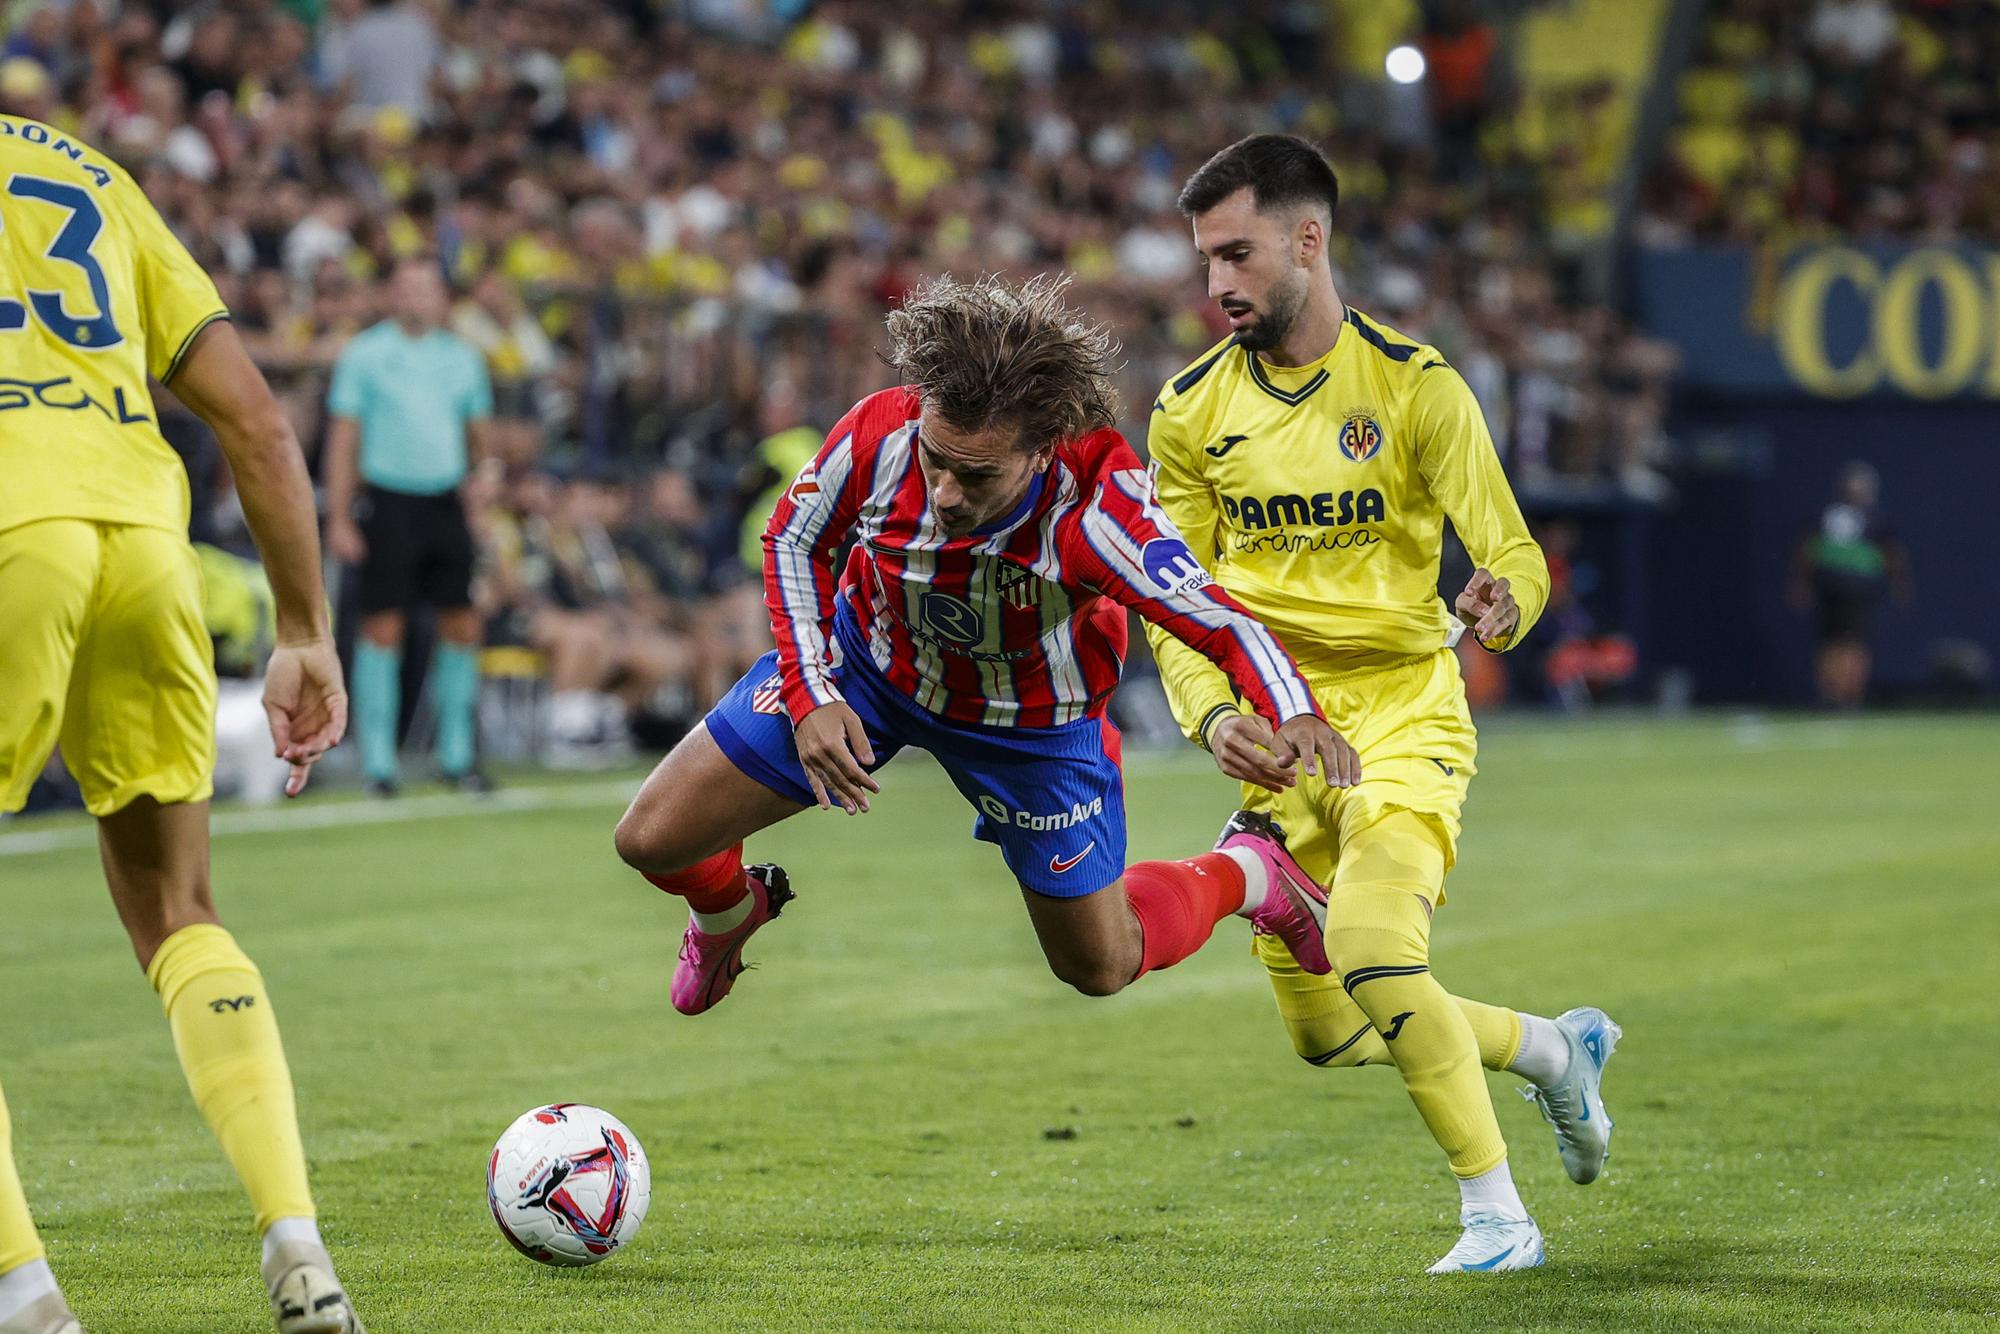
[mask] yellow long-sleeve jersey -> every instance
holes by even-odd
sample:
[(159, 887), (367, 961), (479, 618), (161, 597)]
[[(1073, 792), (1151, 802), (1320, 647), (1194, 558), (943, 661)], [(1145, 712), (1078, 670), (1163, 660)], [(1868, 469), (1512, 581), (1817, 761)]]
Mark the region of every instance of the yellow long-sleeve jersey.
[[(1472, 392), (1439, 353), (1349, 308), (1334, 347), (1315, 364), (1292, 368), (1273, 367), (1226, 339), (1166, 384), (1150, 415), (1149, 444), (1160, 502), (1216, 579), (1274, 631), (1310, 675), (1332, 678), (1433, 653), (1447, 643), (1455, 618), (1437, 590), (1444, 521), (1449, 518), (1474, 560), (1511, 584), (1521, 623), (1503, 648), (1518, 642), (1543, 611), (1550, 585), (1543, 553), (1529, 535)], [(1210, 662), (1169, 637), (1148, 631), (1174, 713), (1191, 740), (1202, 741), (1206, 722), (1237, 703), (1230, 681)]]
[(169, 381), (200, 330), (228, 314), (213, 282), (181, 244), (128, 173), (103, 154), (46, 124), (0, 114), (0, 531), (41, 519), (66, 518), (186, 531), (190, 502), (186, 471), (155, 422), (147, 377)]

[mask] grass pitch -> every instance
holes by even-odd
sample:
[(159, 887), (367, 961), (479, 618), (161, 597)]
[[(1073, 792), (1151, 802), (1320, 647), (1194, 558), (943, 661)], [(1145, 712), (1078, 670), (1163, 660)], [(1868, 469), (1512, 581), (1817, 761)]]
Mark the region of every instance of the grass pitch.
[[(1550, 724), (1521, 718), (1490, 727), (1433, 961), (1454, 991), (1541, 1012), (1601, 1003), (1627, 1033), (1606, 1084), (1619, 1127), (1607, 1176), (1587, 1189), (1566, 1182), (1545, 1126), (1501, 1079), (1492, 1085), (1522, 1191), (1548, 1235), (1549, 1266), (1533, 1274), (1437, 1281), (1420, 1271), (1455, 1238), (1455, 1189), (1392, 1071), (1315, 1071), (1291, 1055), (1236, 921), (1199, 956), (1108, 1001), (1074, 996), (1049, 977), (997, 853), (968, 839), (969, 813), (924, 760), (892, 765), (874, 815), (801, 817), (751, 848), (790, 867), (801, 898), (749, 950), (758, 967), (717, 1012), (689, 1021), (665, 1004), (681, 914), (614, 861), (608, 836), (621, 802), (603, 782), (510, 795), (508, 805), (303, 806), (284, 832), (222, 833), (214, 873), (226, 919), (266, 974), (288, 1041), (328, 1239), (373, 1334), (407, 1331), (627, 1331), (764, 1329), (1973, 1328), (2000, 1316), (2000, 1080), (1993, 989), (2000, 953), (1990, 719)], [(81, 824), (42, 821), (0, 832), (0, 1059), (25, 1183), (74, 1306), (96, 1332), (267, 1330), (246, 1205), (186, 1096), (158, 1007), (126, 952)], [(633, 1248), (593, 1271), (546, 1271), (513, 1254), (486, 1217), (482, 1171), (492, 1139), (521, 1109), (553, 1099), (602, 1103), (635, 1127), (655, 1165), (653, 1209)], [(1204, 847), (1232, 803), (1231, 787), (1191, 753), (1135, 760), (1129, 780), (1135, 858)], [(425, 818), (348, 825), (340, 811)]]

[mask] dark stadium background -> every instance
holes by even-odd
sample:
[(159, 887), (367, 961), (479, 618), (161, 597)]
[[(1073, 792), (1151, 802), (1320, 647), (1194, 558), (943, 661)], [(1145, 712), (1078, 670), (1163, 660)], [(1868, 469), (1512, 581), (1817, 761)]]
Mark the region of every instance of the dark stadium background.
[[(1220, 335), (1172, 197), (1188, 170), (1239, 134), (1278, 128), (1323, 143), (1342, 174), (1337, 277), (1348, 301), (1445, 351), (1478, 392), (1523, 505), (1559, 563), (1565, 597), (1522, 654), (1467, 666), (1478, 706), (1813, 704), (1813, 620), (1797, 605), (1792, 560), (1852, 460), (1877, 469), (1883, 521), (1908, 552), (1915, 598), (1878, 597), (1872, 703), (1978, 703), (1992, 699), (2000, 360), (2000, 11), (1984, 0), (1246, 1), (1228, 4), (970, 0), (918, 5), (759, 0), (469, 2), (9, 0), (0, 5), (0, 107), (75, 130), (129, 165), (219, 285), (316, 461), (329, 368), (347, 338), (379, 316), (379, 280), (397, 255), (435, 251), (456, 286), (455, 326), (488, 352), (505, 442), (473, 493), (487, 572), (510, 562), (511, 596), (483, 580), (495, 648), (521, 647), (537, 607), (694, 646), (696, 668), (623, 695), (624, 718), (641, 751), (672, 738), (756, 644), (724, 641), (726, 626), (759, 633), (742, 534), (767, 489), (851, 400), (885, 382), (879, 320), (922, 273), (1061, 270), (1125, 342), (1127, 427), (1137, 443), (1154, 387)], [(169, 402), (163, 421), (191, 467), (197, 538), (239, 558), (254, 555), (211, 439)], [(489, 746), (533, 755), (538, 654), (490, 656)], [(252, 603), (216, 617), (226, 670), (252, 671), (260, 636)], [(1120, 707), (1143, 734), (1166, 729), (1142, 683)]]

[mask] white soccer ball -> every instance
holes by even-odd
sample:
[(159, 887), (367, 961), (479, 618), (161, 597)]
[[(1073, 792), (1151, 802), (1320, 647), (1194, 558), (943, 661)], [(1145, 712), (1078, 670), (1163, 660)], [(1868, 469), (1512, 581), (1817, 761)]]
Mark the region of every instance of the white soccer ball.
[(488, 1200), (494, 1218), (505, 1238), (524, 1255), (545, 1264), (568, 1267), (595, 1265), (631, 1241), (641, 1226), (650, 1201), (650, 1167), (643, 1149), (629, 1128), (603, 1109), (580, 1104), (553, 1104), (525, 1112), (499, 1137), (488, 1163)]

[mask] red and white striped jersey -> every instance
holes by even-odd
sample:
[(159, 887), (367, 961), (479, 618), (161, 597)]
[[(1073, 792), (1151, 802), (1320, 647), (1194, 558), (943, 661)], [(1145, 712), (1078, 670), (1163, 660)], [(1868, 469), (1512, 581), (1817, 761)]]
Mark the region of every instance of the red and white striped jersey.
[[(1063, 447), (1014, 511), (970, 534), (951, 538), (934, 519), (916, 449), (919, 397), (903, 386), (873, 394), (850, 409), (780, 501), (764, 535), (766, 599), (779, 652), (783, 704), (795, 724), (816, 708), (837, 700), (831, 627), (841, 597), (878, 672), (921, 707), (956, 723), (1049, 728), (1100, 713), (1119, 680), (1126, 644), (1126, 606), (1224, 667), (1245, 699), (1274, 723), (1318, 710), (1310, 690), (1282, 645), (1207, 574), (1157, 504), (1149, 475), (1123, 436), (1104, 428)], [(836, 582), (835, 553), (851, 532), (857, 540)]]

